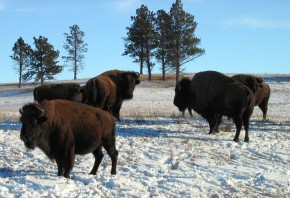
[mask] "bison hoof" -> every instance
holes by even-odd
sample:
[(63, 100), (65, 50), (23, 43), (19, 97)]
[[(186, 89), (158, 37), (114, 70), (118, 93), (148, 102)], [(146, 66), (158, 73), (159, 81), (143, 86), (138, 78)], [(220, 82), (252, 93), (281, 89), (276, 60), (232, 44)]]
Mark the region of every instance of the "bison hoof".
[(245, 142), (249, 142), (249, 138), (245, 138), (244, 141)]
[(234, 138), (233, 141), (238, 142), (239, 142), (239, 139), (238, 138)]

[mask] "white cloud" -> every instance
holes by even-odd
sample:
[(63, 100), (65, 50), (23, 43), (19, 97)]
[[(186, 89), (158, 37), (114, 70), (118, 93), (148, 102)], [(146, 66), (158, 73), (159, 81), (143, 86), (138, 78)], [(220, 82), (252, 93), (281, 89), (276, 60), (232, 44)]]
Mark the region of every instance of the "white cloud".
[(0, 0), (0, 11), (4, 10), (6, 6), (5, 7), (5, 2)]
[(230, 19), (225, 22), (226, 25), (233, 26), (240, 26), (240, 25), (253, 28), (277, 28), (290, 29), (290, 21), (279, 21), (265, 20), (252, 17), (241, 17), (243, 18), (235, 19)]
[(132, 8), (136, 4), (137, 0), (117, 0), (114, 6), (115, 8), (116, 9), (121, 11), (125, 11)]

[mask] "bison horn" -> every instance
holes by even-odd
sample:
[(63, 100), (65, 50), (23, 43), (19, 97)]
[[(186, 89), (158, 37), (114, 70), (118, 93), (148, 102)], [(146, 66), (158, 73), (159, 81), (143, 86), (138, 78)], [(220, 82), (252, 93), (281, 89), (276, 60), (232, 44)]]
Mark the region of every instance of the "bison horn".
[(22, 116), (23, 114), (23, 109), (21, 108), (20, 107), (19, 112)]
[(138, 72), (136, 72), (137, 77), (139, 80), (140, 76), (140, 73)]
[(45, 113), (44, 109), (39, 106), (40, 105), (35, 105), (35, 106), (40, 112), (40, 113), (39, 117), (43, 117), (45, 114)]

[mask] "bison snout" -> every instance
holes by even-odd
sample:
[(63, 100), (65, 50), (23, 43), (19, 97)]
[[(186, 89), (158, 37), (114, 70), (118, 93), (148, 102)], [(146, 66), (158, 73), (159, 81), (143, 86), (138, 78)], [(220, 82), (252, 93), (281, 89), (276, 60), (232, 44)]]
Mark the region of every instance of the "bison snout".
[(25, 145), (28, 149), (33, 149), (31, 150), (35, 149), (36, 146), (35, 141), (30, 140), (28, 136), (26, 135), (22, 135), (21, 133), (20, 138), (22, 141), (23, 141)]

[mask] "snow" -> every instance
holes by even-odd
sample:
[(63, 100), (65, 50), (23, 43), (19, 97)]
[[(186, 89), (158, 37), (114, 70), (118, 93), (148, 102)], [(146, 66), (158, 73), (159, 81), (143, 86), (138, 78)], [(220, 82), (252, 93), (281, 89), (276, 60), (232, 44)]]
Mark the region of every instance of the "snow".
[[(290, 197), (290, 189), (289, 143), (290, 135), (289, 106), (290, 78), (279, 78), (269, 77), (264, 79), (270, 85), (272, 93), (269, 104), (268, 120), (262, 121), (262, 112), (256, 107), (250, 122), (249, 143), (241, 142), (233, 142), (235, 127), (229, 132), (222, 131), (216, 135), (208, 135), (208, 126), (204, 119), (195, 114), (192, 119), (187, 115), (181, 118), (177, 109), (173, 104), (174, 90), (174, 82), (152, 82), (144, 81), (135, 88), (134, 99), (124, 102), (121, 112), (121, 121), (117, 123), (117, 147), (119, 154), (117, 169), (117, 175), (110, 175), (111, 162), (109, 157), (106, 153), (96, 176), (88, 174), (94, 163), (93, 155), (77, 156), (75, 164), (71, 174), (72, 178), (68, 179), (57, 177), (57, 168), (55, 162), (51, 162), (39, 148), (29, 152), (19, 138), (21, 124), (18, 120), (18, 110), (22, 105), (33, 101), (32, 93), (33, 87), (29, 86), (19, 89), (12, 86), (0, 87), (0, 193), (0, 197), (210, 197), (214, 198), (225, 197)], [(244, 131), (240, 136), (241, 141), (244, 137)], [(223, 124), (222, 129), (226, 128)]]

